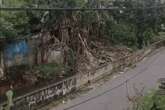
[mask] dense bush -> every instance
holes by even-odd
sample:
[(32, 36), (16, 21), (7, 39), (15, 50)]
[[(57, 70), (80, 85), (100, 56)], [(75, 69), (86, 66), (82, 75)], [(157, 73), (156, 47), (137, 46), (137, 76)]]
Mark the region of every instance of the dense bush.
[(139, 101), (137, 108), (134, 108), (134, 110), (164, 110), (165, 108), (165, 104), (164, 106), (165, 102), (165, 96), (163, 95), (156, 95), (156, 93), (154, 92), (152, 92), (150, 93), (145, 96), (140, 100)]
[(62, 72), (64, 69), (62, 65), (53, 63), (49, 63), (51, 64), (41, 64), (34, 67), (35, 70), (38, 71), (38, 75), (37, 73), (38, 77), (45, 79), (51, 79), (55, 76), (59, 76)]
[(135, 28), (132, 26), (128, 24), (122, 23), (118, 24), (114, 24), (116, 25), (112, 26), (112, 33), (111, 37), (112, 35), (111, 40), (116, 44), (120, 44), (125, 45), (130, 47), (134, 47), (132, 46), (136, 47), (137, 45), (137, 40), (135, 32)]

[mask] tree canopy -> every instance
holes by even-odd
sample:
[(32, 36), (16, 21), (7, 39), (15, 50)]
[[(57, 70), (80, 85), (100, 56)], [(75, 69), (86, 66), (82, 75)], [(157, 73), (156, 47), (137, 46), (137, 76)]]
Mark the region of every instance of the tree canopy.
[(137, 0), (139, 1), (131, 0), (127, 0), (123, 1), (117, 0), (116, 1), (106, 0), (50, 0), (2, 0), (2, 6), (17, 7), (30, 7), (61, 8), (103, 8), (113, 6), (121, 7), (121, 9), (119, 10), (106, 11), (102, 12), (98, 11), (78, 11), (74, 12), (70, 11), (56, 11), (38, 12), (28, 11), (12, 12), (0, 11), (0, 37), (15, 37), (23, 35), (38, 33), (42, 30), (52, 31), (65, 19), (70, 19), (70, 22), (74, 22), (74, 26), (77, 25), (80, 30), (84, 29), (88, 31), (90, 38), (96, 38), (107, 39), (113, 43), (118, 43), (129, 46), (136, 46), (141, 48), (150, 42), (154, 34), (158, 34), (162, 24), (164, 24), (164, 9), (158, 8), (151, 8), (146, 9), (146, 7), (151, 7), (163, 5), (159, 1), (155, 0)]

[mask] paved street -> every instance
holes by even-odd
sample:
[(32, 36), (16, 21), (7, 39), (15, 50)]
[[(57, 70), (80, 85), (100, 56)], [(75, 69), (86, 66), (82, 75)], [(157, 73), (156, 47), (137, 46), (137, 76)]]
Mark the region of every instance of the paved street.
[[(111, 80), (107, 82), (102, 86), (95, 89), (73, 100), (66, 103), (55, 108), (50, 109), (53, 110), (125, 110), (130, 106), (130, 102), (127, 97), (129, 92), (129, 96), (131, 97), (135, 96), (137, 92), (143, 90), (143, 93), (145, 93), (152, 89), (156, 88), (157, 84), (157, 80), (160, 78), (165, 77), (165, 49), (161, 47), (161, 49), (155, 51), (154, 54), (149, 57), (145, 58), (144, 60), (137, 64), (137, 67), (133, 69), (126, 72), (126, 73), (119, 75), (121, 76), (116, 77)], [(128, 80), (127, 86), (126, 88), (126, 83), (123, 83), (127, 80)]]

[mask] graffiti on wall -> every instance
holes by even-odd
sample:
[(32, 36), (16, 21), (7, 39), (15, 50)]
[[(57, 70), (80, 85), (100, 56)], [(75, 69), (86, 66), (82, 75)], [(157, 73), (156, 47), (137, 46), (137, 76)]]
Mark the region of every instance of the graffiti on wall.
[(28, 56), (30, 52), (30, 48), (28, 44), (25, 40), (20, 40), (22, 41), (16, 41), (9, 43), (5, 46), (4, 53), (4, 57), (6, 66), (9, 66), (7, 67), (15, 65), (27, 64), (28, 62)]
[[(27, 110), (28, 107), (28, 110), (32, 110), (33, 106), (35, 109), (36, 105), (44, 104), (43, 103), (45, 102), (53, 99), (57, 99), (63, 96), (64, 96), (69, 93), (73, 90), (75, 90), (77, 85), (77, 76), (73, 76), (69, 78), (68, 78), (54, 84), (52, 84), (48, 86), (42, 88), (33, 92), (27, 94), (19, 97), (15, 99), (14, 100), (14, 104), (13, 109), (16, 110)], [(1, 104), (0, 102), (0, 110), (5, 110), (5, 109), (7, 105), (7, 103), (3, 103)]]

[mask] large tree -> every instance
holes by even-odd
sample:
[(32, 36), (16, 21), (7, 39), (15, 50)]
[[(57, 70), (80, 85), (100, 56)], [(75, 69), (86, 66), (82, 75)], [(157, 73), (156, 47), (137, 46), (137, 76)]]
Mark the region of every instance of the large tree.
[[(29, 7), (42, 8), (40, 7), (49, 8), (105, 8), (111, 6), (116, 6), (120, 8), (118, 10), (104, 11), (46, 11), (38, 12), (34, 11), (20, 12), (5, 12), (1, 11), (0, 30), (0, 36), (4, 36), (8, 37), (15, 36), (30, 34), (37, 34), (42, 33), (41, 38), (41, 52), (43, 56), (46, 52), (47, 45), (45, 45), (43, 37), (47, 35), (47, 33), (59, 40), (61, 43), (61, 48), (64, 50), (65, 60), (68, 63), (65, 65), (72, 65), (71, 68), (75, 68), (79, 56), (85, 54), (83, 55), (89, 56), (90, 47), (88, 47), (92, 41), (108, 40), (112, 43), (125, 45), (131, 47), (136, 47), (141, 48), (145, 45), (149, 44), (154, 34), (158, 34), (163, 19), (162, 9), (156, 8), (161, 3), (154, 0), (127, 0), (123, 1), (115, 0), (117, 1), (105, 0), (44, 0), (9, 0), (5, 0), (6, 7), (8, 5), (14, 4), (13, 6), (25, 7)], [(150, 7), (155, 7), (155, 8), (148, 8)], [(73, 55), (67, 55), (71, 53)]]

